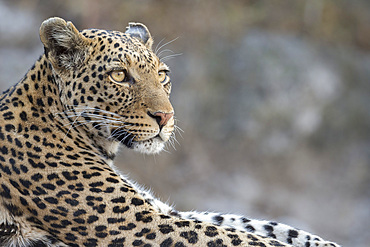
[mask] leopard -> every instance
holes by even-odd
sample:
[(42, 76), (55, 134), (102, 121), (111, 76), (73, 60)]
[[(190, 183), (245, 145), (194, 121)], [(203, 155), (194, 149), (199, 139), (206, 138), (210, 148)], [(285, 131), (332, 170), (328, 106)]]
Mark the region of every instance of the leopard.
[(209, 246), (340, 246), (314, 235), (287, 225), (270, 221), (250, 219), (239, 215), (192, 211), (182, 212), (156, 198), (151, 192), (143, 188), (118, 171), (113, 162), (121, 146), (146, 154), (158, 154), (173, 137), (175, 127), (174, 109), (170, 101), (171, 86), (170, 69), (153, 51), (153, 39), (147, 27), (142, 23), (130, 22), (125, 32), (96, 29), (87, 29), (80, 31), (70, 22), (58, 17), (52, 17), (42, 23), (39, 31), (40, 39), (44, 47), (44, 52), (20, 81), (0, 95), (0, 246), (11, 247), (41, 247), (148, 246)]

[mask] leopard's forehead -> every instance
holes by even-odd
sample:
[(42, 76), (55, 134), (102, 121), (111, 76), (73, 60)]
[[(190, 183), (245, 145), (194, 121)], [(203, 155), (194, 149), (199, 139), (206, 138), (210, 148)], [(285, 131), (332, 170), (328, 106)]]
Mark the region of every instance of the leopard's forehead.
[(156, 69), (160, 63), (159, 59), (152, 50), (146, 47), (138, 38), (130, 36), (131, 35), (118, 31), (114, 31), (98, 29), (87, 29), (80, 32), (86, 37), (90, 39), (92, 47), (96, 50), (95, 55), (99, 56), (103, 55), (103, 59), (107, 62), (112, 59), (117, 58), (121, 60), (129, 63), (129, 65), (136, 65), (142, 68), (152, 69)]
[(85, 29), (87, 30), (82, 30), (81, 33), (87, 38), (94, 40), (98, 40), (102, 44), (106, 42), (111, 45), (113, 42), (121, 41), (123, 43), (140, 45), (141, 42), (135, 38), (132, 37), (128, 34), (119, 31), (115, 31), (98, 29)]

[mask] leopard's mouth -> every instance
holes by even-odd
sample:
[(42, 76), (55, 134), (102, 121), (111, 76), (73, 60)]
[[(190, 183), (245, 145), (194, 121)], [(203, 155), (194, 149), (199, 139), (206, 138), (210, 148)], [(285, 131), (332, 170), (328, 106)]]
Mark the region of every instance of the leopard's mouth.
[(135, 137), (135, 135), (130, 133), (126, 131), (120, 131), (122, 132), (112, 133), (111, 138), (126, 146), (130, 149), (134, 141)]
[(114, 134), (113, 133), (112, 138), (118, 142), (119, 142), (128, 148), (132, 149), (139, 152), (147, 154), (153, 154), (158, 153), (163, 150), (165, 142), (168, 140), (161, 132), (156, 135), (156, 136), (149, 138), (145, 140), (135, 140), (137, 136), (133, 134), (126, 131), (125, 131), (118, 134)]

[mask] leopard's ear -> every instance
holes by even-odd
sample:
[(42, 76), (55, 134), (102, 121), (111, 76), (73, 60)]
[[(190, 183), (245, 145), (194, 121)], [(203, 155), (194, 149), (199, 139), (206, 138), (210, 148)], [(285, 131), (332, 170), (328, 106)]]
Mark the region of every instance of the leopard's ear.
[(138, 23), (130, 22), (128, 27), (126, 27), (126, 31), (125, 33), (137, 38), (149, 49), (151, 50), (152, 49), (153, 41), (152, 37), (147, 27), (144, 25), (140, 23)]
[(44, 46), (45, 54), (55, 68), (64, 69), (69, 69), (79, 67), (84, 61), (87, 49), (88, 43), (87, 39), (79, 32), (71, 22), (67, 22), (62, 19), (57, 17), (53, 17), (48, 19), (43, 22), (40, 28), (40, 38)]

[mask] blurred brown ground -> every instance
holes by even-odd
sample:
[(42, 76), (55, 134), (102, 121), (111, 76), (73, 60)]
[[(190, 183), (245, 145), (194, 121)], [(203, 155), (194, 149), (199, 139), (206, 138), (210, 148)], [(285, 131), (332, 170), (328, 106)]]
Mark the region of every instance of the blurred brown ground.
[[(172, 70), (173, 92), (171, 99), (175, 108), (178, 125), (185, 132), (176, 134), (178, 143), (160, 155), (146, 156), (123, 149), (116, 163), (122, 172), (153, 190), (157, 196), (174, 204), (181, 210), (205, 210), (238, 213), (254, 218), (262, 218), (291, 224), (347, 246), (368, 246), (370, 239), (370, 112), (370, 2), (365, 0), (346, 1), (342, 0), (230, 1), (213, 0), (197, 1), (136, 1), (99, 1), (1, 0), (0, 5), (0, 91), (18, 81), (43, 51), (38, 36), (38, 28), (43, 20), (52, 16), (59, 16), (74, 23), (79, 28), (98, 28), (124, 31), (128, 21), (142, 22), (148, 26), (157, 44), (163, 39), (162, 43), (177, 39), (163, 48), (182, 54), (167, 61)], [(173, 54), (169, 50), (163, 56)]]

